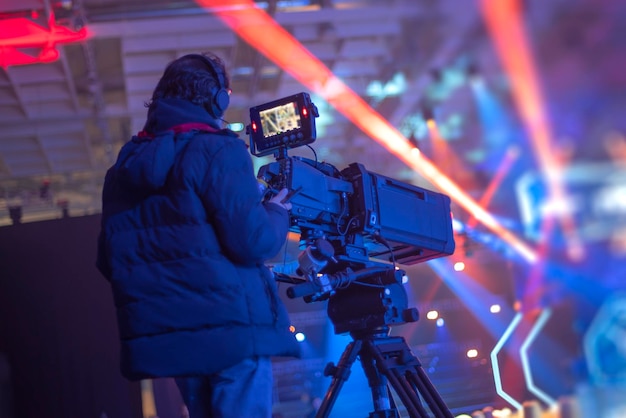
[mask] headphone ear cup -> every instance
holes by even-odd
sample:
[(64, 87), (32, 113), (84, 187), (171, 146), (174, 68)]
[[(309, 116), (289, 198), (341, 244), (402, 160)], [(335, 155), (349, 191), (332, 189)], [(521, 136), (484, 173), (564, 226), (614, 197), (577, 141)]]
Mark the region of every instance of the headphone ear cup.
[(219, 117), (223, 116), (224, 112), (228, 108), (230, 100), (230, 96), (227, 90), (223, 88), (221, 88), (213, 95), (211, 105), (211, 112), (214, 117)]
[(189, 54), (184, 57), (196, 59), (204, 63), (216, 82), (218, 89), (213, 93), (211, 97), (204, 105), (205, 109), (215, 118), (221, 118), (228, 107), (230, 102), (230, 95), (228, 91), (224, 86), (225, 86), (224, 80), (225, 74), (220, 75), (220, 71), (216, 68), (214, 63), (208, 58), (200, 54)]

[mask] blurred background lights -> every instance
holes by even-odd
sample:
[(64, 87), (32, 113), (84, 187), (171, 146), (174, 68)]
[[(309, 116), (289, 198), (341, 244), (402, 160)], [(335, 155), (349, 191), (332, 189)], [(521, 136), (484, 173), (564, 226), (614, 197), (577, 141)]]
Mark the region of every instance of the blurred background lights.
[(437, 326), (439, 327), (443, 327), (445, 324), (445, 322), (443, 318), (438, 318), (436, 322)]
[(295, 334), (296, 340), (299, 342), (303, 342), (306, 338), (305, 334), (301, 332), (299, 332)]
[(459, 261), (454, 264), (454, 270), (457, 271), (463, 271), (465, 268), (465, 263), (463, 261)]
[(426, 319), (434, 320), (438, 318), (439, 316), (438, 312), (435, 310), (430, 310), (432, 311), (428, 311), (426, 317), (428, 318)]
[(244, 130), (244, 124), (240, 122), (235, 122), (237, 123), (229, 123), (228, 125), (228, 129), (229, 129), (236, 132), (240, 132)]
[(478, 355), (478, 350), (474, 349), (469, 349), (466, 354), (468, 358), (476, 358)]
[(490, 306), (490, 312), (493, 313), (499, 313), (501, 310), (501, 306), (498, 304), (494, 304)]
[(511, 409), (507, 408), (503, 408), (501, 409), (493, 410), (492, 413), (493, 417), (509, 417), (513, 414), (512, 413)]

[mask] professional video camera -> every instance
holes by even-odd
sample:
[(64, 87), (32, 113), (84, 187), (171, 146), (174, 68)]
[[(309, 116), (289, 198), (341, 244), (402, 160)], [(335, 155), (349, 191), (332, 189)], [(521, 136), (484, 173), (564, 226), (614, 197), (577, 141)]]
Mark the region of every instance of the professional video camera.
[(285, 187), (291, 191), (288, 197), (292, 203), (291, 218), (292, 231), (299, 233), (304, 250), (298, 258), (300, 265), (298, 273), (305, 277), (306, 283), (294, 287), (287, 293), (291, 297), (303, 296), (307, 301), (327, 299), (354, 281), (367, 282), (369, 276), (375, 276), (377, 281), (393, 283), (402, 280), (402, 272), (396, 272), (395, 263), (411, 265), (454, 253), (454, 245), (450, 207), (450, 200), (447, 196), (368, 171), (362, 164), (353, 163), (341, 171), (328, 163), (287, 155), (287, 150), (312, 143), (316, 138), (315, 118), (319, 115), (317, 109), (307, 93), (300, 93), (250, 108), (250, 125), (246, 128), (249, 135), (251, 153), (257, 157), (274, 154), (276, 161), (261, 167), (257, 173), (267, 198)]
[[(366, 370), (378, 411), (387, 411), (389, 406), (384, 375), (388, 376), (413, 418), (425, 413), (415, 391), (419, 388), (433, 412), (442, 417), (452, 417), (401, 337), (393, 339), (388, 336), (390, 325), (416, 321), (418, 316), (417, 310), (409, 307), (405, 286), (406, 272), (397, 268), (396, 263), (411, 265), (454, 253), (454, 245), (449, 197), (369, 171), (360, 163), (352, 163), (341, 171), (329, 163), (288, 155), (286, 150), (312, 143), (316, 138), (315, 119), (319, 113), (307, 93), (300, 93), (251, 108), (248, 128), (251, 153), (258, 157), (274, 154), (275, 161), (261, 167), (257, 175), (266, 199), (286, 187), (291, 191), (287, 196), (292, 205), (290, 219), (292, 231), (299, 233), (302, 251), (298, 257), (297, 277), (275, 272), (277, 280), (295, 284), (286, 291), (289, 298), (302, 297), (308, 302), (328, 300), (328, 313), (337, 334), (348, 332), (356, 339), (346, 350), (337, 367), (330, 365), (324, 373), (335, 377), (316, 417), (327, 416), (354, 359), (359, 355)], [(404, 377), (393, 377), (393, 368), (401, 368)], [(385, 362), (386, 358), (394, 358), (394, 362)]]

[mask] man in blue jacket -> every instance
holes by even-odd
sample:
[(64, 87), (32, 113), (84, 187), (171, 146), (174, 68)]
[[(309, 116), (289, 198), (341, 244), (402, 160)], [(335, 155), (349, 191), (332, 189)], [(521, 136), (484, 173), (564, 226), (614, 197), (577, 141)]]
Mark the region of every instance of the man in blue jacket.
[(116, 162), (107, 172), (103, 192), (103, 207), (97, 266), (112, 285), (121, 343), (121, 372), (127, 378), (133, 380), (158, 377), (175, 377), (191, 417), (271, 417), (272, 381), (270, 356), (299, 356), (299, 348), (292, 332), (286, 310), (278, 296), (276, 284), (264, 261), (276, 255), (285, 241), (289, 226), (289, 203), (281, 203), (288, 190), (283, 190), (268, 202), (262, 202), (247, 145), (231, 131), (220, 128), (220, 121), (229, 103), (229, 81), (222, 61), (214, 55), (189, 54), (170, 62), (153, 92), (144, 129), (123, 146)]

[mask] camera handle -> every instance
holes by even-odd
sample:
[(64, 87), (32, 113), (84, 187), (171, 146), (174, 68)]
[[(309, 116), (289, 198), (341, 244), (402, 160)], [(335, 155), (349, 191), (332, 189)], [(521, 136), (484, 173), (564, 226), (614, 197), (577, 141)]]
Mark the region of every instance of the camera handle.
[(356, 271), (353, 271), (350, 267), (333, 274), (325, 274), (321, 275), (295, 285), (287, 289), (287, 296), (292, 299), (300, 297), (305, 298), (305, 301), (310, 302), (326, 300), (334, 294), (335, 289), (346, 287), (352, 282), (379, 273), (387, 272), (390, 269), (387, 267), (371, 267)]

